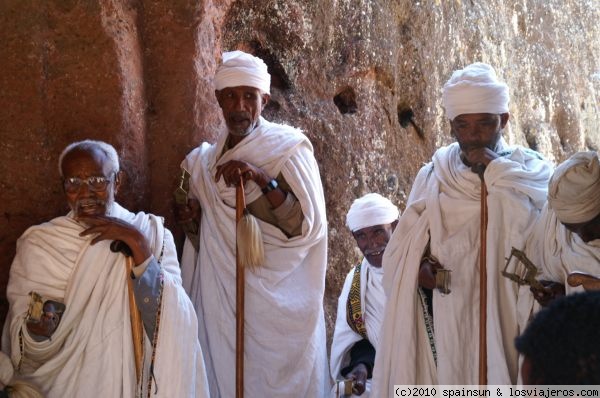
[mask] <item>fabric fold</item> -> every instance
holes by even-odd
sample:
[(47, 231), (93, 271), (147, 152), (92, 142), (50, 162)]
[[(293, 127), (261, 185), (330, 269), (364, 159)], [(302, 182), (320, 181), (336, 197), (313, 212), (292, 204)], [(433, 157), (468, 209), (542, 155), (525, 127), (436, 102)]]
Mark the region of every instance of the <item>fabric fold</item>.
[[(234, 397), (235, 381), (232, 372), (235, 364), (235, 188), (226, 186), (222, 180), (214, 182), (216, 166), (233, 159), (246, 161), (262, 169), (271, 176), (281, 175), (289, 184), (301, 206), (304, 218), (301, 236), (288, 238), (279, 228), (257, 219), (263, 235), (266, 263), (255, 271), (246, 271), (245, 319), (246, 347), (245, 380), (264, 380), (264, 383), (245, 383), (246, 396), (306, 397), (321, 396), (329, 387), (325, 341), (324, 313), (322, 305), (327, 247), (327, 227), (323, 194), (318, 166), (312, 154), (312, 145), (298, 129), (269, 122), (261, 118), (258, 127), (233, 148), (223, 153), (227, 134), (221, 135), (215, 145), (204, 143), (189, 154), (181, 165), (191, 172), (190, 193), (202, 204), (202, 215), (199, 252), (195, 253), (187, 242), (182, 260), (183, 274), (190, 280), (185, 283), (202, 324), (199, 336), (206, 358), (212, 397)], [(245, 185), (246, 201), (250, 203), (262, 194), (258, 186), (251, 181)], [(290, 346), (290, 341), (297, 341), (297, 345)]]
[[(480, 178), (461, 162), (458, 143), (436, 150), (431, 163), (419, 170), (405, 210), (384, 253), (384, 285), (388, 296), (381, 345), (392, 348), (377, 354), (374, 372), (374, 396), (389, 396), (394, 384), (477, 384), (479, 304)], [(488, 193), (487, 265), (488, 301), (487, 308), (488, 380), (489, 384), (513, 384), (517, 382), (518, 356), (513, 346), (513, 340), (519, 332), (517, 310), (518, 286), (500, 275), (512, 246), (522, 249), (543, 203), (551, 167), (534, 152), (506, 147), (502, 139), (499, 144), (499, 152), (506, 154), (488, 164), (484, 175)], [(417, 285), (420, 262), (429, 240), (431, 253), (452, 275), (451, 294), (443, 295), (435, 290), (433, 294), (433, 313), (437, 359), (436, 368), (427, 337), (421, 305), (417, 296)]]
[[(17, 242), (17, 254), (13, 262), (7, 291), (10, 307), (3, 335), (3, 350), (9, 353), (16, 368), (20, 364), (22, 377), (40, 387), (47, 397), (105, 396), (116, 397), (136, 397), (137, 388), (134, 363), (124, 256), (110, 251), (108, 240), (90, 246), (92, 236), (79, 237), (84, 228), (69, 215), (29, 228)], [(197, 320), (192, 305), (181, 286), (180, 273), (172, 235), (164, 226), (161, 218), (145, 213), (132, 213), (115, 203), (110, 215), (124, 220), (136, 226), (148, 240), (157, 260), (162, 252), (163, 300), (154, 371), (158, 397), (207, 397), (208, 393), (201, 349), (197, 340)], [(45, 296), (59, 299), (65, 303), (66, 309), (59, 325), (51, 339), (36, 343), (29, 336), (24, 323), (31, 290)], [(146, 388), (151, 349), (150, 340), (145, 336), (144, 380), (142, 388)], [(22, 358), (19, 343), (20, 333), (26, 343)]]

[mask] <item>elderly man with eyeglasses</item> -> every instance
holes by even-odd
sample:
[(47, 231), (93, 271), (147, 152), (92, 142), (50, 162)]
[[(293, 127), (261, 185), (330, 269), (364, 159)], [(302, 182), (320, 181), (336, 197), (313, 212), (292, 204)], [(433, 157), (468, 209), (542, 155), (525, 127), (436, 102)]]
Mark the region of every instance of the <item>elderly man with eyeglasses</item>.
[[(123, 397), (149, 396), (151, 391), (161, 397), (208, 397), (208, 387), (201, 348), (197, 339), (197, 320), (192, 304), (182, 287), (179, 266), (172, 234), (164, 227), (162, 218), (141, 212), (134, 215), (113, 200), (123, 181), (117, 153), (112, 146), (103, 142), (86, 140), (69, 145), (59, 157), (59, 168), (65, 195), (71, 211), (66, 215), (28, 229), (17, 242), (17, 253), (12, 265), (7, 291), (10, 307), (2, 340), (3, 350), (10, 355), (17, 376), (37, 386), (46, 397), (67, 397), (90, 396)], [(136, 369), (130, 314), (128, 278), (132, 283), (136, 305), (140, 312), (144, 331), (137, 341), (142, 340), (143, 354), (141, 372)], [(119, 248), (133, 259), (133, 271), (126, 273), (126, 260)]]

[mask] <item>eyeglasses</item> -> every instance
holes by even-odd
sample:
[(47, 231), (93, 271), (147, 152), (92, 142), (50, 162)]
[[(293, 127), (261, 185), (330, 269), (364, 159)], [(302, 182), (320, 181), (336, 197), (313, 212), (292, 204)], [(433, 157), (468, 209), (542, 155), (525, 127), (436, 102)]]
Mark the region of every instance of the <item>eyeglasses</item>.
[(110, 177), (98, 176), (93, 176), (83, 179), (76, 177), (71, 177), (63, 179), (63, 184), (64, 188), (67, 193), (77, 193), (85, 183), (87, 185), (89, 190), (95, 192), (101, 192), (106, 190), (110, 182), (112, 182), (112, 174)]

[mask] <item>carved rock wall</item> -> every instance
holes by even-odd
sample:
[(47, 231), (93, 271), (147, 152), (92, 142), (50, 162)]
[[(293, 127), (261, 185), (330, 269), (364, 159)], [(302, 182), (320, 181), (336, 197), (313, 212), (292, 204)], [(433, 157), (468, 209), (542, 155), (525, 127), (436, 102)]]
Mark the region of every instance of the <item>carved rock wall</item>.
[[(475, 61), (490, 62), (511, 88), (511, 123), (505, 134), (509, 142), (529, 145), (556, 162), (579, 150), (597, 150), (600, 144), (600, 25), (600, 3), (594, 0), (512, 0), (480, 2), (469, 0), (385, 0), (262, 0), (175, 0), (171, 1), (83, 0), (26, 1), (7, 0), (0, 3), (0, 160), (0, 297), (4, 292), (17, 238), (28, 227), (66, 212), (56, 164), (60, 151), (71, 141), (87, 138), (107, 140), (118, 148), (129, 182), (117, 199), (133, 210), (145, 210), (166, 216), (167, 225), (182, 239), (171, 213), (171, 193), (176, 186), (179, 164), (187, 152), (203, 140), (213, 141), (223, 125), (213, 92), (212, 77), (221, 51), (241, 48), (265, 58), (273, 76), (272, 99), (264, 114), (268, 119), (300, 126), (312, 141), (320, 167), (326, 195), (329, 224), (329, 263), (325, 304), (330, 331), (335, 318), (335, 306), (344, 276), (360, 256), (343, 222), (352, 199), (371, 191), (381, 192), (403, 207), (418, 168), (431, 157), (436, 147), (452, 141), (440, 101), (441, 87), (453, 70)], [(7, 311), (3, 300), (0, 311)]]

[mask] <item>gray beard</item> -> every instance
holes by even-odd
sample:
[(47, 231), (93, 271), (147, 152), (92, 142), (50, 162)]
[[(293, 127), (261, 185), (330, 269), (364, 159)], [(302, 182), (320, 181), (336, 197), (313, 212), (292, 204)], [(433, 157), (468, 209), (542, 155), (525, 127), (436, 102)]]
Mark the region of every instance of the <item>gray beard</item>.
[(259, 124), (258, 118), (257, 121), (250, 125), (247, 129), (240, 133), (235, 131), (229, 131), (229, 134), (240, 137), (245, 137), (252, 133)]
[[(91, 200), (99, 204), (104, 204), (105, 208), (105, 213), (103, 214), (108, 216), (111, 215), (114, 206), (115, 200), (115, 196), (113, 190), (112, 192), (112, 187), (108, 187), (111, 191), (108, 196), (108, 198), (106, 201), (98, 200)], [(90, 201), (90, 199), (85, 199), (76, 202), (74, 208), (71, 208), (71, 209), (76, 218), (81, 203), (83, 202)]]

